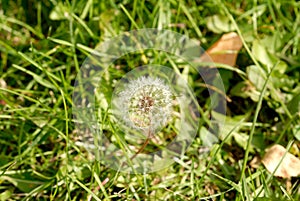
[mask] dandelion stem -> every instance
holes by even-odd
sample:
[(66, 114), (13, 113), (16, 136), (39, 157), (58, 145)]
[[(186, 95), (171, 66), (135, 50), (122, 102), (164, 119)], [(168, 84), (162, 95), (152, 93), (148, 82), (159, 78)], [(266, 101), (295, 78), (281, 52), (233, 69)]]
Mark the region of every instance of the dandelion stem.
[(148, 132), (147, 138), (141, 147), (130, 159), (131, 160), (133, 160), (137, 155), (143, 151), (149, 142), (152, 135), (151, 133), (151, 129), (149, 127)]

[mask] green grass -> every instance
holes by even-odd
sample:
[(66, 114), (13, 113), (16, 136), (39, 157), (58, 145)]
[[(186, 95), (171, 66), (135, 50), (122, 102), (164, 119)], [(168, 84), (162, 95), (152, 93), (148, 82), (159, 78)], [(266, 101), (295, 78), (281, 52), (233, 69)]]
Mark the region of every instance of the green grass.
[[(262, 157), (267, 147), (276, 143), (287, 147), (296, 156), (300, 157), (300, 122), (299, 118), (300, 86), (300, 44), (300, 4), (296, 1), (275, 0), (246, 2), (242, 1), (174, 1), (170, 0), (146, 1), (101, 1), (97, 0), (55, 1), (14, 1), (2, 0), (0, 4), (0, 165), (0, 200), (256, 200), (300, 200), (299, 178), (285, 179), (274, 177), (261, 163), (257, 168), (249, 164), (256, 157)], [(194, 93), (200, 106), (199, 130), (191, 145), (185, 153), (178, 154), (173, 164), (165, 169), (147, 174), (129, 174), (114, 170), (89, 158), (91, 154), (78, 143), (84, 132), (76, 127), (72, 111), (73, 102), (72, 97), (76, 76), (85, 60), (95, 48), (113, 37), (130, 30), (143, 28), (161, 28), (174, 31), (200, 42), (203, 48), (207, 49), (226, 32), (236, 31), (243, 40), (243, 49), (239, 52), (236, 67), (216, 65), (222, 77), (227, 97), (231, 99), (227, 104), (226, 124), (215, 133), (207, 129), (210, 125), (209, 118), (223, 118), (212, 111), (207, 90), (197, 72), (171, 55), (148, 51), (125, 55), (114, 63), (105, 75), (106, 79), (102, 84), (101, 92), (109, 102), (113, 89), (114, 79), (118, 79), (135, 67), (144, 64), (157, 64), (169, 66), (186, 78)], [(128, 140), (122, 134), (110, 121), (110, 115), (104, 106), (99, 103), (98, 118), (101, 122), (101, 130), (119, 146), (142, 146), (137, 142)], [(150, 151), (169, 142), (178, 132), (175, 126), (169, 126), (162, 130), (159, 143), (150, 142), (144, 151)]]

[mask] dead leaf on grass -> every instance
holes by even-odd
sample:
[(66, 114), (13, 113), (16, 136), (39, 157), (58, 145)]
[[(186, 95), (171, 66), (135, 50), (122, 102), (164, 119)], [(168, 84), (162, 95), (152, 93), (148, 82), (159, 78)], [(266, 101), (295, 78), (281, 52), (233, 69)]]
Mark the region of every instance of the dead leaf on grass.
[(242, 47), (243, 45), (241, 40), (238, 34), (234, 32), (230, 32), (230, 33), (225, 34), (216, 42), (211, 46), (201, 58), (202, 61), (206, 62), (210, 62), (212, 58), (214, 63), (219, 63), (226, 64), (231, 66), (235, 66), (238, 52)]
[(296, 157), (287, 151), (283, 146), (276, 144), (274, 145), (268, 149), (262, 160), (262, 162), (268, 171), (272, 173), (276, 170), (276, 171), (273, 176), (276, 176), (284, 178), (296, 177), (300, 175), (300, 160)]

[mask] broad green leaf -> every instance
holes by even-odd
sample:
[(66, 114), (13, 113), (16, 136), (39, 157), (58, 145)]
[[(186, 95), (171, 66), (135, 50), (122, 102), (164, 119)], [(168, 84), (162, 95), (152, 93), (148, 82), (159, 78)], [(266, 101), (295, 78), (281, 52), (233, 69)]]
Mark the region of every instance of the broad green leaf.
[(234, 27), (231, 22), (227, 16), (219, 15), (212, 15), (214, 16), (207, 17), (207, 28), (216, 33), (220, 33), (233, 31), (235, 30)]
[(296, 125), (293, 129), (293, 134), (295, 138), (299, 141), (300, 141), (300, 125)]
[(266, 148), (265, 139), (265, 135), (262, 133), (258, 133), (253, 135), (252, 144), (254, 147), (262, 151), (263, 150)]
[(21, 179), (7, 176), (3, 176), (2, 178), (13, 184), (15, 186), (21, 191), (27, 193), (28, 193), (38, 186), (44, 184), (44, 182), (40, 181), (25, 179)]
[(289, 102), (287, 106), (289, 110), (292, 115), (298, 112), (300, 116), (300, 92), (299, 94), (295, 94), (291, 101)]
[(13, 193), (11, 190), (7, 190), (1, 193), (0, 194), (0, 201), (4, 201), (9, 200), (9, 197), (10, 199)]
[(80, 167), (75, 166), (73, 167), (75, 172), (76, 172), (76, 175), (79, 180), (83, 180), (91, 176), (91, 172), (86, 166)]
[[(277, 65), (276, 66), (276, 67), (272, 73), (272, 75), (274, 78), (276, 73), (277, 75), (278, 76), (283, 76), (281, 75), (285, 73), (288, 66), (286, 62), (279, 60), (276, 60)], [(279, 62), (278, 64), (277, 61)]]
[(269, 36), (265, 36), (260, 42), (263, 46), (267, 48), (267, 50), (271, 53), (278, 51), (281, 46), (282, 48), (282, 43), (283, 41), (278, 31), (277, 31), (273, 34), (275, 35)]
[(241, 82), (240, 82), (233, 87), (230, 91), (230, 93), (232, 96), (236, 96), (244, 98), (248, 98), (249, 96), (249, 88), (247, 87), (251, 86), (245, 81)]
[(214, 143), (218, 142), (218, 138), (213, 134), (210, 132), (204, 127), (202, 127), (200, 131), (200, 137), (202, 141), (204, 146), (212, 147)]
[[(239, 133), (234, 133), (233, 135), (234, 139), (239, 146), (246, 150), (248, 141), (249, 140), (249, 136), (247, 134), (238, 132)], [(253, 146), (250, 146), (250, 152), (253, 152), (254, 151)]]
[[(224, 140), (227, 135), (234, 129), (235, 129), (232, 133), (232, 135), (238, 135), (238, 132), (242, 125), (240, 122), (241, 119), (245, 118), (244, 114), (243, 116), (237, 116), (234, 118), (226, 117), (226, 121), (224, 125), (219, 125), (222, 126), (219, 130), (219, 132), (218, 134), (220, 139), (223, 140)], [(223, 122), (221, 121), (224, 119), (224, 115), (213, 111), (212, 113), (212, 117), (217, 121)], [(227, 143), (230, 144), (231, 144), (231, 141), (232, 137), (229, 137)]]
[(250, 97), (253, 101), (257, 102), (259, 100), (259, 96), (260, 94), (252, 84), (248, 81), (244, 81), (237, 84), (231, 89), (230, 94), (234, 96), (245, 98), (246, 98)]
[(50, 14), (49, 17), (52, 20), (62, 20), (67, 19), (69, 11), (68, 12), (68, 7), (66, 6), (61, 2), (59, 2), (53, 9)]
[(260, 68), (255, 65), (252, 65), (247, 67), (247, 74), (250, 81), (257, 89), (259, 91), (261, 91), (266, 80), (266, 74), (264, 70)]
[(267, 50), (267, 48), (261, 44), (261, 42), (257, 40), (255, 40), (253, 41), (252, 52), (253, 54), (256, 59), (260, 62), (265, 65), (269, 68), (273, 66), (276, 61), (272, 58), (271, 57)]

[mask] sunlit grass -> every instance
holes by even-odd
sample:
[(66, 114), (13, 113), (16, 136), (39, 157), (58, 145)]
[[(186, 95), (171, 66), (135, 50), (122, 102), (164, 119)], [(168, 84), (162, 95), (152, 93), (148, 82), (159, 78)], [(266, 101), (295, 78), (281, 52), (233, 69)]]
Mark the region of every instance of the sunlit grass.
[[(293, 140), (296, 148), (291, 151), (299, 157), (299, 109), (300, 75), (299, 66), (300, 4), (296, 1), (255, 1), (250, 3), (225, 1), (207, 1), (198, 3), (193, 1), (98, 1), (94, 0), (25, 2), (3, 0), (0, 4), (0, 157), (0, 200), (130, 200), (253, 200), (258, 196), (276, 200), (299, 200), (299, 179), (295, 178), (288, 180), (272, 176), (262, 165), (254, 166), (249, 164), (253, 159), (262, 157), (267, 147), (275, 143), (290, 147)], [(92, 160), (91, 155), (80, 143), (80, 137), (84, 136), (84, 131), (75, 129), (75, 120), (72, 114), (74, 82), (82, 64), (98, 45), (125, 31), (141, 28), (155, 28), (172, 30), (199, 41), (202, 47), (207, 49), (225, 32), (236, 31), (240, 36), (244, 44), (235, 67), (217, 65), (226, 89), (226, 96), (232, 101), (227, 103), (227, 123), (213, 136), (219, 136), (215, 144), (208, 146), (203, 143), (203, 136), (209, 126), (211, 117), (218, 118), (211, 110), (206, 88), (202, 84), (197, 72), (184, 70), (185, 64), (179, 62), (171, 56), (146, 51), (142, 54), (126, 55), (114, 64), (116, 68), (110, 69), (108, 76), (120, 77), (136, 66), (144, 62), (143, 57), (148, 54), (147, 62), (169, 66), (185, 76), (195, 94), (201, 108), (200, 127), (195, 139), (185, 153), (180, 153), (173, 164), (164, 170), (147, 174), (127, 174), (112, 169)], [(109, 111), (100, 109), (99, 118), (107, 136), (119, 136), (118, 130), (109, 124)], [(177, 127), (167, 127), (163, 131), (171, 138)], [(110, 97), (112, 85), (103, 90), (105, 97)], [(146, 147), (146, 151), (157, 148), (154, 141)], [(240, 89), (236, 86), (246, 86), (237, 94), (232, 92)], [(117, 138), (115, 144), (127, 142)], [(223, 19), (221, 24), (212, 19)], [(107, 84), (113, 84), (112, 78)], [(137, 148), (141, 144), (136, 142)]]

